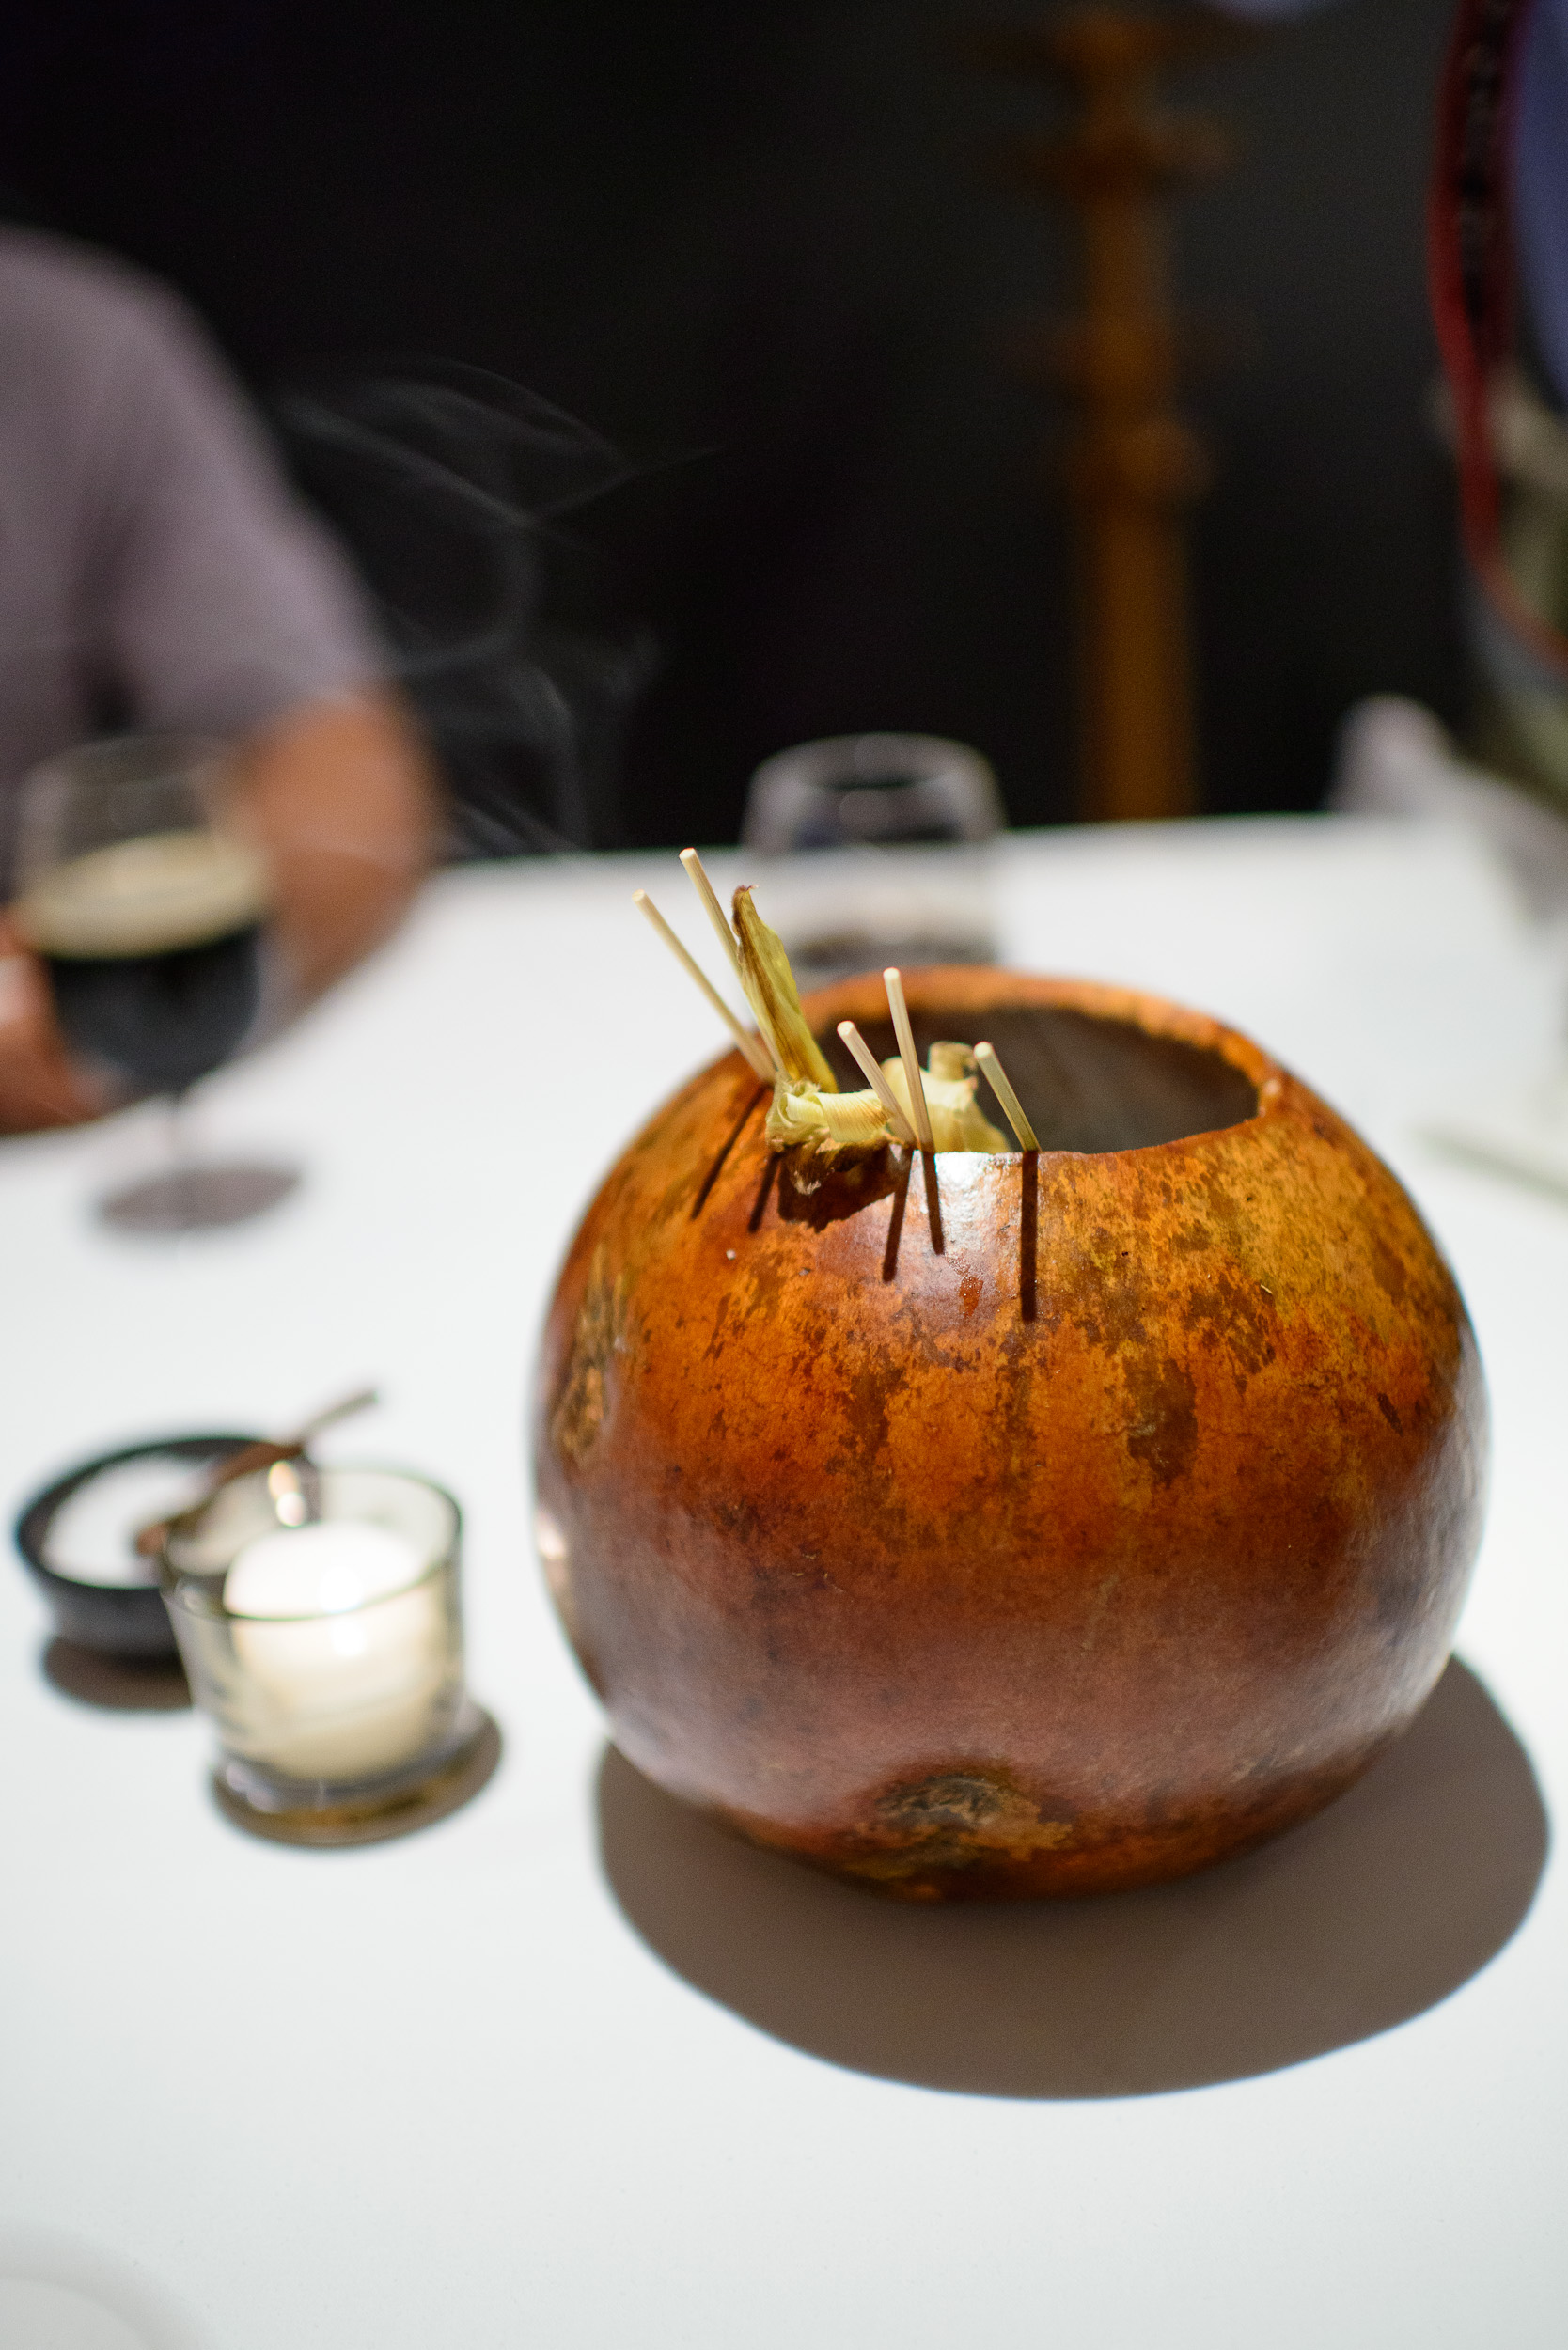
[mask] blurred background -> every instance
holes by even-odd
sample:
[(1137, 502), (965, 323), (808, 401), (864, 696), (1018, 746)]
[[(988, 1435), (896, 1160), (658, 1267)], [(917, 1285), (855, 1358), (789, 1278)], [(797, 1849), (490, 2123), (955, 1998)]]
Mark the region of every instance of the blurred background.
[[(197, 306), (387, 601), (452, 743), (471, 732), (470, 852), (572, 838), (604, 845), (733, 839), (750, 771), (784, 744), (864, 728), (915, 729), (970, 742), (994, 762), (1014, 824), (1065, 821), (1076, 811), (1067, 517), (1050, 468), (1062, 415), (1009, 364), (1020, 324), (1073, 306), (1074, 245), (1069, 217), (1007, 185), (997, 162), (1010, 138), (1051, 118), (1049, 96), (965, 61), (964, 33), (1038, 11), (960, 0), (11, 0), (0, 23), (0, 170), (5, 213), (104, 243), (168, 278)], [(1176, 290), (1183, 309), (1215, 320), (1222, 358), (1183, 398), (1218, 465), (1193, 522), (1200, 798), (1207, 812), (1309, 808), (1323, 796), (1344, 709), (1369, 692), (1409, 694), (1451, 723), (1463, 716), (1451, 476), (1427, 419), (1435, 360), (1424, 294), (1422, 204), (1448, 0), (1353, 0), (1170, 79), (1170, 97), (1226, 118), (1238, 141), (1232, 169), (1177, 206)], [(576, 780), (532, 841), (486, 813), (485, 746), (510, 728), (518, 739), (573, 733)], [(484, 672), (496, 612), (532, 649), (510, 682)]]

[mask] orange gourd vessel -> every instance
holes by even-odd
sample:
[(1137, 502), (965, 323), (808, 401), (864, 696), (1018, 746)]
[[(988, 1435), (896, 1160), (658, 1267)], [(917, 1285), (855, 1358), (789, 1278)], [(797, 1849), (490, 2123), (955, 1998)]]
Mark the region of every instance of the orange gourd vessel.
[[(1328, 1803), (1412, 1720), (1443, 1668), (1480, 1534), (1486, 1439), (1485, 1399), (1472, 1331), (1451, 1277), (1401, 1185), (1340, 1117), (1242, 1035), (1145, 995), (988, 970), (939, 969), (905, 975), (917, 1042), (993, 1040), (1044, 1147), (1006, 1155), (886, 1152), (808, 1192), (763, 1141), (767, 1095), (735, 1052), (698, 1074), (651, 1120), (602, 1185), (571, 1248), (546, 1324), (535, 1406), (540, 1547), (561, 1617), (627, 1757), (653, 1781), (759, 1841), (910, 1899), (1089, 1893), (1181, 1875), (1257, 1843)], [(880, 981), (865, 979), (808, 997), (805, 1010), (847, 1085), (858, 1082), (833, 1032), (849, 1016), (880, 1054), (893, 1049)]]

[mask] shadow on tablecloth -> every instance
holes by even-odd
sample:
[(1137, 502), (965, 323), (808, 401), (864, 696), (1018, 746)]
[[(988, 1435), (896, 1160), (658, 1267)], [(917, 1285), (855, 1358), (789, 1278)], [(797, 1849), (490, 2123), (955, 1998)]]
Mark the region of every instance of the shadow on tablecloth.
[(1429, 2009), (1474, 1976), (1508, 1941), (1527, 1915), (1545, 1861), (1549, 1824), (1528, 1756), (1480, 1681), (1454, 1660), (1412, 1731), (1330, 1810), (1257, 1852), (1178, 1884), (1100, 1899), (933, 1909), (900, 1906), (742, 1842), (653, 1788), (613, 1747), (606, 1750), (598, 1785), (604, 1872), (628, 1920), (666, 1964), (696, 1987), (776, 2037), (847, 2068), (938, 2089), (1027, 2098), (1085, 2098), (1151, 2093), (1256, 2076), (1361, 2041)]
[(57, 1636), (49, 1641), (39, 1659), (42, 1676), (57, 1692), (94, 1709), (115, 1712), (162, 1712), (191, 1709), (192, 1696), (179, 1658), (120, 1658), (103, 1654)]
[(212, 2337), (185, 2305), (149, 2276), (143, 2263), (55, 2229), (24, 2227), (0, 2220), (0, 2341), (8, 2350), (58, 2345), (58, 2350), (216, 2350)]

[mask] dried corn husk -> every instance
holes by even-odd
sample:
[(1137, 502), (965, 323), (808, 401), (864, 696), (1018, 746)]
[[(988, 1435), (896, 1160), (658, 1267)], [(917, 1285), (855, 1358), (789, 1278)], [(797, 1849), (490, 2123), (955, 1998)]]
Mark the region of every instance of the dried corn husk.
[(873, 1090), (825, 1094), (808, 1080), (776, 1084), (764, 1133), (774, 1152), (797, 1151), (796, 1180), (802, 1189), (812, 1189), (812, 1178), (870, 1155), (891, 1138), (886, 1109)]
[[(938, 1042), (931, 1046), (923, 1087), (935, 1151), (1003, 1152), (1011, 1148), (1008, 1140), (984, 1116), (976, 1100), (978, 1083), (973, 1054), (967, 1045)], [(883, 1073), (905, 1114), (913, 1121), (908, 1084), (902, 1058), (895, 1058), (883, 1061)]]
[(736, 889), (732, 902), (734, 929), (739, 939), (741, 981), (761, 1029), (788, 1080), (810, 1082), (825, 1094), (836, 1094), (837, 1082), (804, 1018), (794, 979), (783, 944), (754, 908), (750, 886)]
[[(874, 1090), (842, 1094), (804, 1017), (789, 960), (781, 941), (757, 912), (749, 887), (740, 887), (731, 901), (743, 986), (780, 1070), (764, 1132), (773, 1151), (796, 1152), (795, 1178), (808, 1189), (833, 1167), (850, 1165), (880, 1149), (893, 1138), (886, 1108)], [(924, 1089), (936, 1151), (1003, 1152), (1009, 1141), (978, 1109), (975, 1056), (965, 1044), (940, 1042), (932, 1045)], [(884, 1073), (911, 1123), (910, 1102), (902, 1059), (885, 1061)]]

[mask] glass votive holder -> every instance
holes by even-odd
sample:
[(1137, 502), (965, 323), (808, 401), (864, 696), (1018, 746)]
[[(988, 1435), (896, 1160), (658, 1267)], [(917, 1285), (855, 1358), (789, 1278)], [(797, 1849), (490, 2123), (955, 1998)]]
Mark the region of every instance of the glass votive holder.
[(360, 1841), (437, 1815), (465, 1795), (481, 1747), (499, 1744), (493, 1723), (465, 1695), (460, 1580), (461, 1512), (449, 1495), (419, 1476), (379, 1468), (318, 1467), (305, 1461), (284, 1462), (223, 1487), (193, 1525), (172, 1534), (161, 1566), (164, 1595), (196, 1702), (212, 1718), (221, 1742), (213, 1786), (225, 1811), (264, 1833), (307, 1842)]

